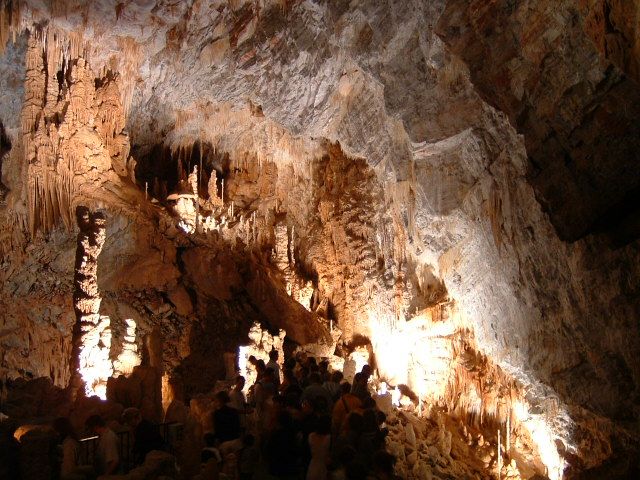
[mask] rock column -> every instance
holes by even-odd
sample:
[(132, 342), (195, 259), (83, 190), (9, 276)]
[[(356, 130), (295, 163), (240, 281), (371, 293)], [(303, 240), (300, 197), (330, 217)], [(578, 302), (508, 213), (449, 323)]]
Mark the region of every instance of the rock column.
[(74, 279), (74, 308), (77, 318), (73, 339), (76, 376), (79, 376), (84, 383), (86, 395), (96, 395), (106, 399), (106, 382), (113, 372), (113, 366), (109, 357), (111, 342), (110, 318), (99, 314), (101, 299), (98, 288), (97, 277), (97, 261), (105, 240), (105, 216), (99, 212), (93, 213), (86, 207), (79, 206), (75, 211), (79, 228)]

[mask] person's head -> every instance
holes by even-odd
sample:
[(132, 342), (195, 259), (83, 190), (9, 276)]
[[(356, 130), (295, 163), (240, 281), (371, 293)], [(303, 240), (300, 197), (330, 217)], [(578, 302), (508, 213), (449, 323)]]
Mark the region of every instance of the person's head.
[(272, 349), (269, 353), (269, 357), (270, 361), (277, 361), (279, 357), (278, 351), (274, 349)]
[(361, 371), (362, 375), (368, 380), (372, 373), (372, 370), (370, 365), (369, 364), (365, 364), (362, 368)]
[(331, 375), (331, 381), (337, 384), (341, 384), (340, 383), (343, 379), (343, 373), (340, 371), (334, 371)]
[(133, 407), (128, 407), (130, 408), (125, 409), (122, 415), (123, 422), (131, 427), (134, 427), (140, 423), (142, 419), (141, 413), (137, 408)]
[(257, 364), (257, 358), (255, 356), (252, 355), (248, 357), (248, 362), (255, 367)]
[(60, 417), (55, 419), (53, 423), (53, 427), (56, 432), (59, 436), (61, 440), (63, 440), (68, 437), (77, 440), (77, 436), (73, 427), (71, 423), (68, 418), (64, 417)]
[(103, 418), (99, 415), (92, 415), (86, 420), (85, 425), (87, 429), (95, 434), (101, 434), (106, 428), (106, 424)]
[(350, 393), (351, 389), (351, 385), (347, 382), (345, 382), (340, 384), (340, 391), (341, 395), (345, 395)]
[(315, 372), (315, 373), (310, 374), (308, 379), (310, 384), (318, 384), (318, 385), (322, 383), (319, 373)]
[(256, 362), (255, 366), (258, 373), (263, 373), (266, 368), (266, 364), (265, 364), (264, 360), (260, 359), (259, 358)]
[(216, 408), (220, 408), (224, 406), (229, 403), (230, 399), (229, 395), (226, 391), (222, 390), (218, 392), (217, 392), (214, 397), (216, 405)]
[(327, 360), (323, 360), (318, 364), (320, 372), (327, 372), (329, 367), (329, 363)]
[(236, 377), (235, 386), (236, 390), (241, 390), (244, 388), (246, 381), (245, 382), (245, 377), (241, 375), (239, 375)]
[(354, 379), (353, 382), (355, 384), (353, 385), (362, 383), (363, 379), (363, 374), (360, 372), (359, 372), (354, 375)]

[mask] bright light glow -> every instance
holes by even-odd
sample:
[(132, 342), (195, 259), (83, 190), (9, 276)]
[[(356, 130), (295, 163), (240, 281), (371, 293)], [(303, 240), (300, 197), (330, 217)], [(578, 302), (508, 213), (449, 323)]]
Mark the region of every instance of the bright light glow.
[(381, 382), (380, 385), (379, 389), (377, 393), (380, 395), (386, 395), (388, 388), (386, 382)]
[(85, 383), (85, 392), (87, 396), (97, 396), (106, 401), (106, 387), (108, 378), (112, 376), (113, 372), (113, 365), (109, 357), (111, 344), (111, 339), (110, 320), (108, 316), (99, 316), (99, 320), (96, 325), (82, 335), (82, 344), (80, 348), (79, 359), (79, 370), (82, 378)]
[(562, 480), (564, 468), (564, 460), (558, 452), (555, 442), (556, 437), (542, 415), (530, 415), (527, 407), (522, 401), (516, 401), (513, 410), (516, 419), (520, 426), (527, 430), (537, 449), (541, 461), (545, 466), (547, 470), (546, 474), (550, 480)]
[(392, 402), (394, 406), (399, 407), (400, 407), (400, 401), (402, 394), (398, 387), (397, 387), (391, 392), (392, 398)]
[(249, 352), (249, 346), (239, 346), (238, 351), (238, 362), (239, 374), (245, 378), (245, 386), (243, 389), (243, 393), (246, 395), (252, 383), (249, 378), (248, 364)]
[(134, 320), (130, 319), (125, 320), (126, 327), (122, 351), (114, 363), (114, 373), (117, 375), (128, 375), (132, 373), (135, 366), (139, 365), (141, 363), (141, 359), (137, 352), (136, 337), (136, 324)]
[(402, 322), (396, 325), (392, 320), (370, 310), (368, 313), (370, 330), (380, 376), (393, 385), (406, 384), (421, 398), (431, 403), (436, 403), (445, 398), (452, 369), (454, 355), (451, 338), (456, 332), (456, 326), (451, 322), (433, 322), (423, 317), (417, 317), (408, 322)]

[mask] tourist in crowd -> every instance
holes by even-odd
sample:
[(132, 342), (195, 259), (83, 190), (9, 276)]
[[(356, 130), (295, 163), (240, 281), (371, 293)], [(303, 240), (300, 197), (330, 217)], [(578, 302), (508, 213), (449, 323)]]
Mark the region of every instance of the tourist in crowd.
[(315, 401), (308, 399), (301, 402), (301, 412), (300, 419), (298, 423), (299, 434), (301, 441), (300, 450), (301, 458), (301, 462), (305, 470), (311, 459), (311, 452), (308, 440), (309, 435), (315, 430), (319, 417), (316, 407)]
[(279, 355), (277, 350), (273, 349), (269, 352), (269, 362), (267, 362), (266, 367), (268, 369), (270, 368), (273, 372), (273, 379), (276, 386), (279, 386), (281, 381), (280, 367), (278, 363), (278, 359)]
[(354, 395), (350, 393), (351, 387), (348, 383), (342, 383), (340, 387), (341, 391), (341, 396), (335, 403), (332, 414), (332, 433), (336, 436), (340, 434), (344, 425), (347, 415), (351, 412), (360, 410), (362, 406), (362, 402)]
[(61, 450), (60, 480), (82, 480), (92, 478), (95, 474), (93, 467), (85, 465), (80, 465), (79, 459), (80, 445), (76, 434), (68, 418), (61, 417), (54, 420), (53, 427), (59, 438)]
[(234, 408), (240, 413), (242, 413), (247, 409), (247, 404), (245, 395), (243, 391), (246, 384), (245, 378), (240, 375), (236, 377), (234, 386), (229, 393), (230, 401), (229, 405)]
[(329, 371), (329, 362), (326, 360), (322, 360), (322, 361), (318, 363), (318, 371), (320, 374), (323, 383), (324, 382), (328, 380), (329, 380), (331, 375)]
[(311, 460), (307, 471), (306, 480), (326, 480), (328, 475), (327, 467), (329, 459), (329, 454), (331, 442), (331, 417), (324, 415), (317, 419), (315, 428), (309, 435), (308, 440), (311, 456)]
[(298, 365), (300, 366), (294, 370), (295, 377), (300, 388), (303, 389), (308, 385), (308, 379), (309, 371), (307, 367), (302, 365)]
[(373, 457), (373, 474), (370, 478), (373, 480), (400, 480), (400, 478), (394, 474), (394, 467), (397, 459), (389, 453), (383, 450), (377, 450)]
[(370, 395), (368, 391), (368, 377), (362, 372), (358, 372), (354, 377), (351, 393), (361, 400), (363, 403)]
[(299, 385), (298, 381), (295, 376), (292, 369), (285, 369), (283, 372), (283, 380), (280, 386), (279, 390), (285, 397), (291, 394), (296, 394), (299, 398), (302, 394), (302, 390)]
[(92, 415), (87, 419), (86, 424), (87, 429), (99, 437), (98, 444), (96, 451), (96, 470), (99, 475), (111, 475), (117, 473), (120, 462), (119, 449), (119, 444), (117, 436), (106, 424), (103, 418), (99, 415)]
[(125, 424), (129, 426), (132, 430), (134, 440), (132, 452), (134, 465), (139, 465), (143, 463), (148, 453), (154, 450), (164, 450), (166, 446), (157, 426), (147, 420), (142, 418), (140, 411), (136, 407), (131, 407), (124, 410), (123, 415), (123, 420)]
[(370, 466), (375, 449), (369, 438), (364, 435), (364, 421), (363, 417), (360, 413), (353, 411), (347, 416), (345, 428), (341, 434), (337, 437), (333, 447), (335, 451), (348, 445), (353, 447), (356, 451), (356, 455), (354, 461), (366, 466)]
[(215, 394), (215, 409), (213, 413), (213, 417), (214, 435), (217, 441), (221, 444), (235, 440), (240, 439), (240, 419), (238, 411), (229, 405), (230, 400), (229, 395), (226, 391), (220, 391)]
[(240, 416), (241, 431), (244, 432), (249, 428), (250, 422), (249, 415), (254, 411), (247, 402), (244, 392), (245, 384), (245, 378), (239, 374), (236, 378), (234, 386), (229, 393), (230, 399), (229, 406), (237, 410)]
[[(245, 436), (235, 452), (238, 459), (237, 473), (241, 479), (254, 478), (259, 457), (272, 478), (287, 479), (349, 479), (367, 480), (369, 475), (382, 479), (392, 478), (393, 465), (386, 456), (377, 458), (376, 471), (371, 471), (376, 452), (384, 449), (386, 430), (381, 428), (385, 417), (378, 409), (368, 390), (368, 381), (372, 369), (367, 365), (358, 373), (353, 387), (343, 381), (342, 372), (329, 373), (327, 361), (319, 362), (303, 353), (298, 353), (295, 358), (285, 359), (280, 386), (276, 386), (273, 363), (263, 369), (259, 360), (254, 357), (250, 362), (258, 373), (256, 381), (251, 388), (258, 418), (257, 441), (250, 435)], [(239, 394), (244, 387), (244, 379), (239, 376), (231, 392), (235, 399), (233, 405), (238, 409), (242, 406), (244, 397)], [(226, 469), (227, 458), (223, 452), (223, 469)], [(273, 352), (269, 362), (278, 362)], [(263, 449), (255, 447), (258, 442)]]
[(270, 369), (265, 369), (261, 379), (256, 381), (254, 385), (254, 398), (258, 427), (260, 431), (264, 430), (269, 424), (269, 408), (271, 404), (271, 400), (276, 392), (276, 387), (273, 378), (273, 371)]
[(328, 393), (332, 401), (329, 407), (333, 408), (334, 403), (340, 396), (340, 384), (343, 379), (343, 375), (341, 371), (336, 371), (330, 374), (329, 373), (329, 378), (324, 382), (322, 386)]
[(377, 415), (377, 411), (375, 405), (371, 408), (365, 408), (363, 415), (363, 435), (371, 444), (375, 451), (384, 447), (384, 442), (387, 432), (380, 429)]
[(265, 450), (268, 473), (279, 479), (288, 480), (295, 480), (300, 470), (299, 461), (299, 450), (293, 421), (289, 413), (285, 410), (278, 415), (275, 427), (267, 436)]
[(319, 372), (315, 372), (309, 375), (309, 385), (304, 389), (301, 397), (301, 401), (310, 400), (315, 401), (319, 397), (323, 399), (324, 403), (327, 407), (333, 404), (333, 399), (327, 390), (322, 385), (322, 381)]
[(213, 433), (207, 432), (203, 438), (205, 445), (201, 452), (201, 462), (200, 473), (193, 480), (217, 480), (220, 476), (220, 466), (222, 462), (222, 457), (220, 452), (216, 446), (218, 443), (216, 437)]

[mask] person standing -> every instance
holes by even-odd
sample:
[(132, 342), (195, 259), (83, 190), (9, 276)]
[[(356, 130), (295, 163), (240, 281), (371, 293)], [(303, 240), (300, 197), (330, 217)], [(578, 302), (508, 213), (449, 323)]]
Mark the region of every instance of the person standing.
[(279, 355), (277, 350), (273, 349), (269, 353), (269, 362), (266, 364), (266, 368), (270, 368), (274, 371), (274, 376), (273, 380), (277, 387), (279, 386), (282, 379), (281, 376), (280, 365), (279, 367), (278, 361)]
[(240, 418), (237, 410), (229, 405), (230, 399), (227, 391), (218, 391), (215, 396), (215, 409), (213, 413), (213, 422), (215, 438), (222, 444), (231, 441), (236, 440), (240, 438)]
[(307, 471), (306, 480), (326, 480), (328, 475), (327, 466), (329, 456), (331, 441), (331, 418), (328, 416), (322, 416), (316, 421), (316, 426), (313, 432), (309, 434), (308, 441), (311, 454), (311, 460)]
[(99, 475), (110, 475), (116, 473), (120, 463), (120, 459), (118, 451), (118, 439), (116, 434), (108, 427), (100, 415), (93, 415), (87, 419), (86, 426), (90, 431), (99, 436), (98, 444), (96, 452), (97, 471)]
[(60, 417), (55, 420), (53, 424), (53, 428), (59, 436), (61, 443), (61, 451), (62, 455), (60, 469), (60, 480), (85, 480), (94, 476), (93, 468), (90, 466), (83, 466), (79, 465), (79, 444), (77, 436), (68, 418), (64, 417)]
[(146, 456), (150, 451), (157, 450), (164, 450), (165, 447), (163, 439), (159, 432), (158, 427), (147, 420), (143, 419), (139, 410), (134, 407), (129, 407), (123, 413), (123, 420), (133, 431), (134, 442), (133, 447), (134, 463), (137, 465), (144, 463)]

